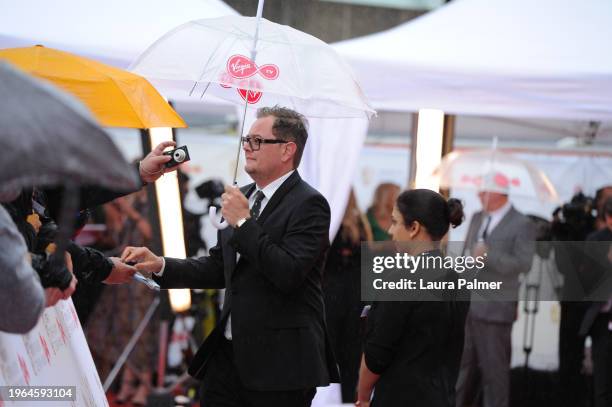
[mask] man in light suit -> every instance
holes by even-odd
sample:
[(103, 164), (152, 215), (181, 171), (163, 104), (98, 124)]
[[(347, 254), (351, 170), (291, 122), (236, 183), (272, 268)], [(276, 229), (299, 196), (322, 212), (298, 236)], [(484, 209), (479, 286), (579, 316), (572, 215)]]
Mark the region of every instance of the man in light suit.
[(534, 242), (535, 230), (529, 219), (514, 208), (508, 200), (509, 180), (500, 173), (489, 173), (484, 178), (483, 187), (479, 195), (483, 210), (473, 215), (465, 241), (464, 254), (476, 257), (486, 254), (485, 267), (480, 273), (478, 280), (498, 281), (502, 283), (504, 301), (489, 299), (473, 299), (466, 323), (466, 333), (464, 349), (457, 386), (457, 407), (478, 406), (478, 398), (483, 397), (483, 407), (508, 407), (510, 390), (511, 334), (513, 323), (516, 319), (519, 282), (518, 278), (521, 273), (527, 273), (530, 269), (535, 248)]
[(184, 260), (158, 257), (145, 248), (126, 248), (122, 258), (126, 261), (136, 261), (138, 269), (153, 273), (162, 288), (226, 288), (222, 314), (217, 326), (197, 352), (189, 369), (190, 374), (202, 380), (201, 403), (207, 407), (226, 406), (272, 406), (295, 407), (310, 406), (317, 388), (338, 380), (338, 374), (326, 332), (321, 281), (325, 253), (329, 246), (328, 234), (330, 219), (330, 209), (324, 197), (302, 180), (296, 171), (307, 139), (305, 119), (293, 110), (276, 107), (260, 109), (248, 136), (242, 139), (246, 162), (245, 170), (256, 182), (239, 189), (228, 186), (222, 197), (223, 217), (232, 226), (219, 232), (217, 245), (210, 249), (210, 256)]

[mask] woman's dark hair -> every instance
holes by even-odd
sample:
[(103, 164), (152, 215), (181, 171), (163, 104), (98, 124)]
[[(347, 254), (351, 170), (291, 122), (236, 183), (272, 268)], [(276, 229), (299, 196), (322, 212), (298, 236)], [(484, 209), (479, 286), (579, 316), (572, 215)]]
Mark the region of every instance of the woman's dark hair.
[(402, 216), (405, 225), (409, 226), (412, 222), (417, 221), (426, 229), (433, 240), (439, 240), (449, 231), (449, 225), (456, 227), (460, 225), (464, 219), (463, 206), (459, 200), (452, 198), (447, 201), (443, 196), (436, 192), (426, 189), (415, 189), (402, 192), (397, 199), (397, 207)]

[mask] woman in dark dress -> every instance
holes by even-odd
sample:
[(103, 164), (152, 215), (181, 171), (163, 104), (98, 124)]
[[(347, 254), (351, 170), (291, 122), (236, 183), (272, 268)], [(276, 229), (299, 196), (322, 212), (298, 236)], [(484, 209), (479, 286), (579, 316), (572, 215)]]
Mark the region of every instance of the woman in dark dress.
[(342, 396), (343, 403), (351, 403), (355, 401), (357, 381), (362, 348), (362, 336), (356, 333), (361, 331), (361, 321), (360, 317), (363, 307), (360, 296), (360, 283), (361, 241), (372, 241), (372, 234), (367, 220), (358, 208), (355, 193), (351, 190), (342, 223), (328, 253), (323, 280), (323, 286), (328, 333), (340, 371)]
[[(361, 363), (357, 406), (390, 407), (455, 407), (455, 389), (463, 348), (465, 319), (469, 308), (469, 296), (464, 291), (452, 291), (435, 301), (410, 301), (374, 302), (368, 316), (368, 328), (364, 353)], [(442, 256), (438, 248), (440, 241), (449, 230), (449, 225), (458, 226), (463, 220), (463, 205), (456, 199), (445, 200), (440, 194), (429, 190), (418, 189), (404, 192), (398, 197), (392, 216), (392, 222), (389, 233), (394, 241), (410, 243), (409, 254), (413, 256)], [(457, 279), (456, 272), (440, 270), (440, 274), (446, 279)]]

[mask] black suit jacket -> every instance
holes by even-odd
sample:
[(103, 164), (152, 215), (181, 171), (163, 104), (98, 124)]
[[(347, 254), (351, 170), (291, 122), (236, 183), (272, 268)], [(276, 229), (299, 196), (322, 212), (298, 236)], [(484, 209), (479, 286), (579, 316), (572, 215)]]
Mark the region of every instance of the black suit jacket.
[[(366, 365), (374, 373), (381, 375), (375, 386), (372, 407), (418, 406), (423, 407), (454, 407), (456, 402), (455, 397), (455, 385), (458, 377), (464, 342), (464, 327), (470, 304), (468, 291), (462, 289), (444, 291), (444, 297), (423, 292), (423, 298), (430, 297), (425, 301), (408, 301), (374, 302), (368, 314), (368, 328), (364, 354)], [(435, 273), (436, 279), (457, 282), (457, 274), (453, 271), (426, 269), (416, 273)], [(438, 250), (425, 255), (443, 256)]]
[[(269, 201), (257, 220), (249, 219), (239, 229), (227, 228), (219, 232), (217, 245), (211, 249), (208, 257), (182, 260), (167, 258), (163, 276), (157, 279), (162, 288), (226, 288), (225, 302), (219, 323), (198, 351), (189, 370), (191, 375), (201, 379), (206, 372), (207, 364), (223, 337), (228, 316), (231, 311), (232, 339), (236, 366), (242, 382), (249, 390), (276, 391), (302, 389), (325, 385), (338, 380), (338, 374), (327, 336), (324, 317), (324, 307), (321, 284), (325, 253), (329, 245), (328, 234), (331, 212), (325, 198), (301, 179), (296, 171), (282, 184)], [(248, 197), (255, 191), (255, 183), (241, 189)], [(236, 252), (241, 254), (240, 260), (236, 265)]]

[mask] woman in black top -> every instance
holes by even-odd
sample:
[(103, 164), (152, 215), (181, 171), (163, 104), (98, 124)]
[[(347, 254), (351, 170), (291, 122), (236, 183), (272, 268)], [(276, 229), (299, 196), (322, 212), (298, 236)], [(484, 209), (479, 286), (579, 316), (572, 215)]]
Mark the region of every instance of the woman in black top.
[[(451, 292), (449, 296), (433, 301), (374, 302), (368, 316), (368, 331), (360, 371), (357, 406), (371, 406), (376, 407), (450, 407), (455, 405), (455, 386), (463, 349), (465, 319), (469, 308), (469, 297), (461, 292)], [(449, 229), (449, 225), (458, 226), (463, 220), (462, 204), (456, 199), (445, 200), (440, 194), (429, 190), (419, 189), (403, 192), (398, 198), (393, 213), (389, 233), (396, 242), (418, 242), (418, 250), (410, 255), (440, 256), (437, 246)], [(457, 279), (456, 273), (451, 271), (440, 274), (451, 279)]]

